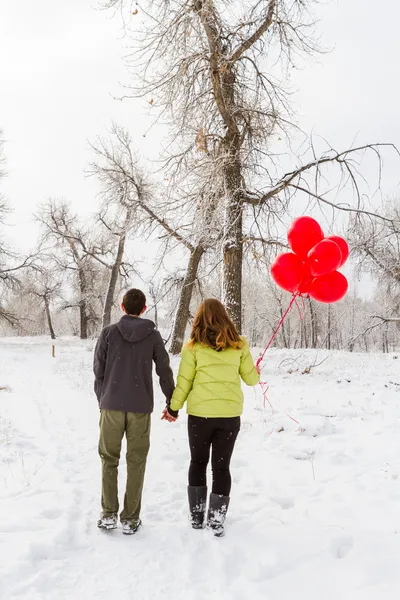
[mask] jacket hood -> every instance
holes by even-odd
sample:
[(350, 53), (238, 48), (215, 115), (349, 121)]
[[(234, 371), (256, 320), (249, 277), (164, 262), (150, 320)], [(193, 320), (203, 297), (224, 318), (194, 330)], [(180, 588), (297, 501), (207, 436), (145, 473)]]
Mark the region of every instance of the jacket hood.
[(132, 343), (141, 341), (149, 336), (155, 329), (155, 324), (151, 320), (124, 315), (117, 324), (117, 327), (124, 339)]

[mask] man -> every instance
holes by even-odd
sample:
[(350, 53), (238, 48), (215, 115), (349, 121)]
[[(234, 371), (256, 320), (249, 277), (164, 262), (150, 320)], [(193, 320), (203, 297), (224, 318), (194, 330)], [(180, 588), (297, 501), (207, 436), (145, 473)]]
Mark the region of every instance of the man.
[(101, 410), (99, 452), (102, 462), (102, 512), (97, 526), (102, 529), (113, 529), (117, 528), (118, 500), (118, 469), (122, 439), (125, 433), (127, 442), (127, 479), (124, 506), (120, 516), (123, 533), (128, 534), (136, 533), (141, 524), (140, 515), (143, 484), (147, 457), (150, 445), (150, 423), (154, 405), (152, 377), (152, 364), (154, 360), (161, 387), (168, 406), (174, 390), (174, 380), (169, 361), (169, 357), (160, 334), (152, 321), (140, 318), (146, 309), (146, 298), (141, 290), (131, 289), (124, 295), (121, 308), (125, 314), (119, 322), (103, 329), (97, 343), (94, 357), (95, 391)]

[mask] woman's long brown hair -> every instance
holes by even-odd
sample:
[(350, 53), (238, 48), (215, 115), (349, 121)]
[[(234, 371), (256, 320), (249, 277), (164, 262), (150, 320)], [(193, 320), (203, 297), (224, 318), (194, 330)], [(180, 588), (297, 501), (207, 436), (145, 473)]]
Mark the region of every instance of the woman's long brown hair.
[(196, 342), (202, 345), (208, 346), (215, 350), (223, 350), (229, 348), (241, 349), (243, 346), (243, 342), (239, 335), (235, 326), (231, 320), (223, 304), (218, 299), (206, 299), (200, 305), (195, 315), (189, 342), (189, 346), (193, 347)]

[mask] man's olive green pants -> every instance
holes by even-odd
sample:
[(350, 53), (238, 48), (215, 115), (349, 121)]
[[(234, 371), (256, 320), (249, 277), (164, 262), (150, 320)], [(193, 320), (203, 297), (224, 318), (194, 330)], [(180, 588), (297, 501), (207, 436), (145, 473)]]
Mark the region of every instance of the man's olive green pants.
[(101, 409), (100, 428), (99, 452), (102, 462), (102, 516), (106, 517), (118, 514), (119, 507), (118, 496), (118, 468), (123, 437), (126, 433), (127, 447), (126, 461), (127, 465), (127, 479), (123, 510), (120, 516), (121, 521), (126, 521), (137, 524), (140, 514), (142, 493), (147, 457), (150, 446), (150, 433), (151, 415), (145, 414)]

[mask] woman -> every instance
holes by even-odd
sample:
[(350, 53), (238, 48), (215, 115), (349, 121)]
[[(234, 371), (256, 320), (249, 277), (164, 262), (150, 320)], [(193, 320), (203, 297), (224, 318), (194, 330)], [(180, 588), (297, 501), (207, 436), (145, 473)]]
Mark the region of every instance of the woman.
[(230, 462), (236, 439), (240, 429), (240, 419), (243, 409), (243, 393), (241, 389), (240, 377), (247, 385), (254, 386), (259, 382), (259, 371), (255, 366), (246, 340), (239, 335), (223, 304), (215, 299), (207, 299), (199, 307), (196, 313), (189, 342), (183, 347), (176, 387), (169, 406), (165, 409), (162, 418), (172, 422), (178, 417), (178, 412), (187, 400), (189, 442), (191, 455), (188, 492), (191, 522), (193, 529), (202, 529), (205, 519), (207, 496), (206, 472), (212, 447), (212, 463), (213, 481), (206, 526), (211, 528), (216, 536), (221, 537), (224, 533), (224, 524), (229, 504), (231, 487)]

